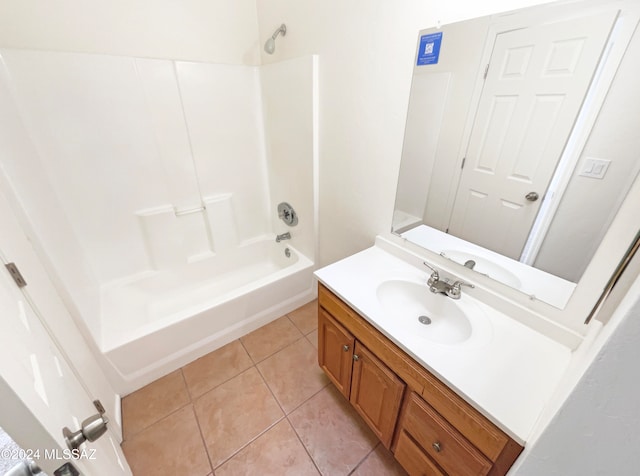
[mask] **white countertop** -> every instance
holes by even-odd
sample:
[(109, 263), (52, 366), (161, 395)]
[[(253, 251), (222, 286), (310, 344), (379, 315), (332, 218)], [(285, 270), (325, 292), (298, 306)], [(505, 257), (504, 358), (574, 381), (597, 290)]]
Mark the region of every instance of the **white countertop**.
[(486, 305), (464, 293), (460, 301), (482, 312), (484, 324), (467, 341), (452, 345), (432, 343), (413, 333), (382, 308), (376, 294), (379, 283), (394, 279), (425, 283), (425, 293), (429, 292), (426, 283), (429, 274), (374, 246), (319, 270), (315, 274), (323, 284), (346, 302), (363, 317), (431, 372), (445, 382), (463, 398), (518, 442), (524, 445), (530, 436), (536, 422), (559, 382), (572, 354), (568, 348)]

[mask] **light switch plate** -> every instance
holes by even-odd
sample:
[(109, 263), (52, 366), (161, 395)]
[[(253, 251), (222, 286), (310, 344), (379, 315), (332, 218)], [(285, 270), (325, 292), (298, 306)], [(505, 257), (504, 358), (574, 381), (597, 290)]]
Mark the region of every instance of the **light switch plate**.
[(602, 159), (594, 158), (587, 157), (583, 162), (579, 175), (582, 176), (598, 179), (603, 179), (607, 171), (609, 165), (611, 161), (606, 159)]

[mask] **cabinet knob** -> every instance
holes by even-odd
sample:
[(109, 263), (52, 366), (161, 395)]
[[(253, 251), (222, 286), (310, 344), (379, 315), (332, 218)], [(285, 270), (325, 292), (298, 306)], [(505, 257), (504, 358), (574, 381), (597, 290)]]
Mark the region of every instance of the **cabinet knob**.
[(345, 352), (349, 351), (349, 347), (350, 349), (349, 345), (344, 345), (343, 347), (343, 351)]
[(356, 354), (353, 355), (353, 360), (356, 361), (360, 360), (359, 359), (359, 356)]
[(436, 452), (440, 452), (441, 450), (441, 446), (439, 442), (434, 442), (432, 445), (432, 446)]

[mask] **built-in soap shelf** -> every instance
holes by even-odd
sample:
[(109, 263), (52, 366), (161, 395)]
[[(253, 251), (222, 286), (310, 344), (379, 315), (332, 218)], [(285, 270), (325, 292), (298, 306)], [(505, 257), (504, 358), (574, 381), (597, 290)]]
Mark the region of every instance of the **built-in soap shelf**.
[(192, 207), (177, 208), (170, 204), (141, 210), (135, 212), (141, 227), (143, 239), (151, 267), (155, 269), (166, 269), (208, 257), (239, 245), (239, 239), (233, 207), (233, 193), (204, 197), (202, 203)]

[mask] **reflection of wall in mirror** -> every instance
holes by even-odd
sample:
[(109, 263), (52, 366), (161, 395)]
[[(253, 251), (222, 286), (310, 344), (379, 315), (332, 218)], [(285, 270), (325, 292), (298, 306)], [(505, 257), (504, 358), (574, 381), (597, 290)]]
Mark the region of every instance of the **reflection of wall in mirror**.
[[(402, 155), (402, 165), (398, 182), (396, 209), (413, 216), (436, 228), (444, 229), (449, 217), (444, 215), (447, 206), (453, 171), (459, 166), (458, 153), (464, 128), (464, 119), (467, 115), (489, 24), (489, 16), (447, 26), (443, 36), (438, 64), (414, 66), (412, 85)], [(419, 110), (413, 103), (432, 106)], [(435, 29), (421, 30), (420, 35), (436, 31)], [(410, 157), (410, 166), (405, 166), (405, 157)], [(427, 162), (416, 167), (418, 158)], [(398, 228), (394, 220), (394, 231)], [(439, 167), (433, 167), (437, 161)]]
[[(638, 155), (640, 140), (638, 133), (640, 125), (640, 88), (636, 85), (640, 74), (640, 35), (636, 32), (630, 43), (595, 124), (553, 221), (534, 264), (538, 268), (572, 281), (577, 282), (583, 273), (640, 170)], [(581, 176), (585, 159), (593, 156), (611, 161), (603, 179)], [(584, 236), (592, 236), (588, 241)]]

